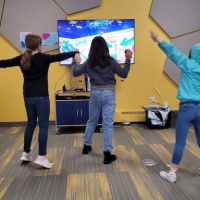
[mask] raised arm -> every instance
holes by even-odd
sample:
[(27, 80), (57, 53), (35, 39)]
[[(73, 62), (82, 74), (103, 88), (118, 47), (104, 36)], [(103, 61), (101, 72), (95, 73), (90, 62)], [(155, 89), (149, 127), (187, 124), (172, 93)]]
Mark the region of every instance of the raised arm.
[(187, 56), (187, 55), (183, 53), (175, 46), (174, 45), (163, 40), (158, 39), (157, 33), (156, 35), (152, 30), (150, 33), (150, 36), (154, 42), (158, 43), (158, 45), (162, 51), (166, 54), (168, 58), (172, 60), (177, 66), (183, 70), (186, 70), (189, 65), (189, 64), (191, 61)]
[(114, 61), (113, 64), (114, 70), (117, 75), (122, 78), (127, 78), (130, 68), (130, 60), (132, 57), (132, 53), (133, 55), (132, 51), (128, 50), (126, 50), (125, 56), (126, 60), (125, 61), (123, 69), (117, 62), (118, 61)]
[(11, 59), (1, 60), (0, 61), (0, 68), (4, 68), (11, 67), (20, 66), (21, 56), (18, 56)]
[(150, 36), (154, 42), (158, 43), (158, 44), (162, 42), (162, 40), (158, 39), (158, 36), (155, 32), (151, 31), (150, 32)]
[(51, 63), (60, 61), (71, 58), (74, 58), (75, 54), (79, 52), (75, 51), (72, 51), (74, 52), (68, 52), (52, 55), (47, 55), (49, 59), (50, 64)]
[(72, 73), (74, 77), (76, 77), (80, 76), (85, 73), (87, 73), (87, 69), (88, 61), (86, 61), (81, 65), (80, 66), (81, 59), (79, 54), (76, 54), (74, 62), (72, 64)]

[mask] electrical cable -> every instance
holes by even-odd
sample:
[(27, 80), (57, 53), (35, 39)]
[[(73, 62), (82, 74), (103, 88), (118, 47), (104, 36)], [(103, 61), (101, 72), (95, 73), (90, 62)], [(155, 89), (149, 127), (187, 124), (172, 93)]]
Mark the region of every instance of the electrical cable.
[(54, 87), (54, 91), (59, 91), (55, 89), (57, 88), (56, 87), (58, 83), (63, 77), (66, 73), (68, 69), (68, 67), (66, 67), (66, 69), (64, 73), (57, 81)]

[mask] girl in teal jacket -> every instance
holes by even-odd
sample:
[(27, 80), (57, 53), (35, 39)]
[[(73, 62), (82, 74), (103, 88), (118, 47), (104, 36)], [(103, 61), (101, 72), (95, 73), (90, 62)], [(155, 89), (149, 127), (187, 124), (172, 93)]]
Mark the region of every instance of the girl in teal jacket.
[(160, 48), (167, 56), (170, 59), (181, 69), (181, 76), (177, 95), (177, 99), (180, 100), (178, 116), (176, 124), (176, 138), (174, 150), (172, 158), (172, 164), (169, 172), (161, 171), (160, 176), (170, 182), (174, 182), (177, 180), (176, 173), (179, 164), (182, 158), (184, 148), (186, 144), (187, 135), (190, 124), (192, 122), (194, 126), (198, 146), (200, 147), (200, 43), (193, 46), (191, 49), (189, 58), (184, 54), (177, 49), (174, 45), (169, 43), (165, 41), (159, 40), (156, 34), (152, 30), (150, 36), (153, 41), (157, 43)]

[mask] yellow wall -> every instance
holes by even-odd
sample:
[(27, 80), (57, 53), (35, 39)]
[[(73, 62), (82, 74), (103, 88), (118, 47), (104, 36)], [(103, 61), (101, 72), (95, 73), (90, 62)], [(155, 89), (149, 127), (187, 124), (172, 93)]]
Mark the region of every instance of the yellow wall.
[[(121, 78), (117, 77), (116, 95), (117, 103), (115, 121), (119, 122), (124, 120), (133, 121), (145, 121), (145, 115), (133, 112), (133, 114), (121, 114), (122, 111), (143, 111), (142, 105), (149, 105), (149, 96), (155, 96), (157, 100), (161, 102), (154, 88), (157, 87), (161, 93), (162, 97), (168, 102), (173, 110), (178, 110), (178, 100), (176, 99), (177, 87), (163, 72), (163, 69), (166, 57), (162, 51), (157, 46), (149, 37), (149, 31), (153, 30), (158, 33), (159, 37), (168, 41), (170, 40), (161, 29), (149, 16), (152, 0), (102, 0), (101, 6), (97, 8), (71, 15), (66, 18), (69, 19), (124, 19), (135, 19), (135, 64), (131, 65), (131, 69), (128, 77), (125, 81), (121, 81)], [(0, 69), (0, 89), (1, 93), (0, 98), (0, 122), (15, 122), (26, 121), (26, 114), (23, 99), (22, 89), (23, 83), (23, 78), (20, 69), (16, 67), (12, 68)], [(82, 85), (79, 81), (83, 79), (83, 77), (77, 78), (72, 78), (70, 83), (70, 79), (71, 75), (70, 71), (70, 67), (64, 67), (59, 65), (59, 63), (51, 64), (49, 72), (49, 93), (51, 104), (51, 109), (50, 120), (55, 120), (54, 97), (54, 88), (58, 80), (59, 81), (55, 89), (60, 90), (64, 84), (68, 87), (72, 84), (73, 87), (78, 87)], [(19, 52), (4, 38), (0, 34), (0, 59), (7, 59), (19, 55)], [(52, 53), (56, 53), (59, 51), (53, 51)]]

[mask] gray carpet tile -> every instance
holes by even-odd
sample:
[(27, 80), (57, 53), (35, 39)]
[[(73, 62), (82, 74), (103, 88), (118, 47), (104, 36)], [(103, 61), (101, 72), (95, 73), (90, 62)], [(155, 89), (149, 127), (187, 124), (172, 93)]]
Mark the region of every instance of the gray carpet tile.
[[(102, 200), (182, 200), (199, 199), (200, 191), (199, 181), (200, 179), (200, 152), (196, 140), (193, 127), (191, 127), (188, 134), (188, 139), (181, 164), (177, 174), (178, 179), (176, 183), (170, 183), (160, 178), (158, 173), (162, 170), (168, 170), (167, 163), (170, 163), (175, 141), (175, 128), (163, 129), (151, 129), (144, 124), (134, 124), (130, 126), (124, 126), (118, 125), (114, 127), (113, 140), (114, 152), (117, 156), (117, 161), (109, 165), (103, 165), (103, 134), (97, 129), (93, 135), (93, 139), (92, 151), (87, 155), (82, 154), (84, 127), (65, 127), (60, 130), (61, 135), (56, 135), (55, 126), (51, 125), (49, 129), (47, 156), (50, 161), (54, 163), (52, 169), (45, 169), (37, 165), (33, 162), (21, 162), (19, 159), (23, 150), (23, 139), (25, 127), (0, 127), (0, 200)], [(38, 152), (38, 140), (39, 128), (37, 127), (35, 131), (31, 147), (33, 159), (36, 159)], [(152, 159), (156, 161), (157, 165), (149, 167), (143, 166), (140, 162), (144, 159)]]

